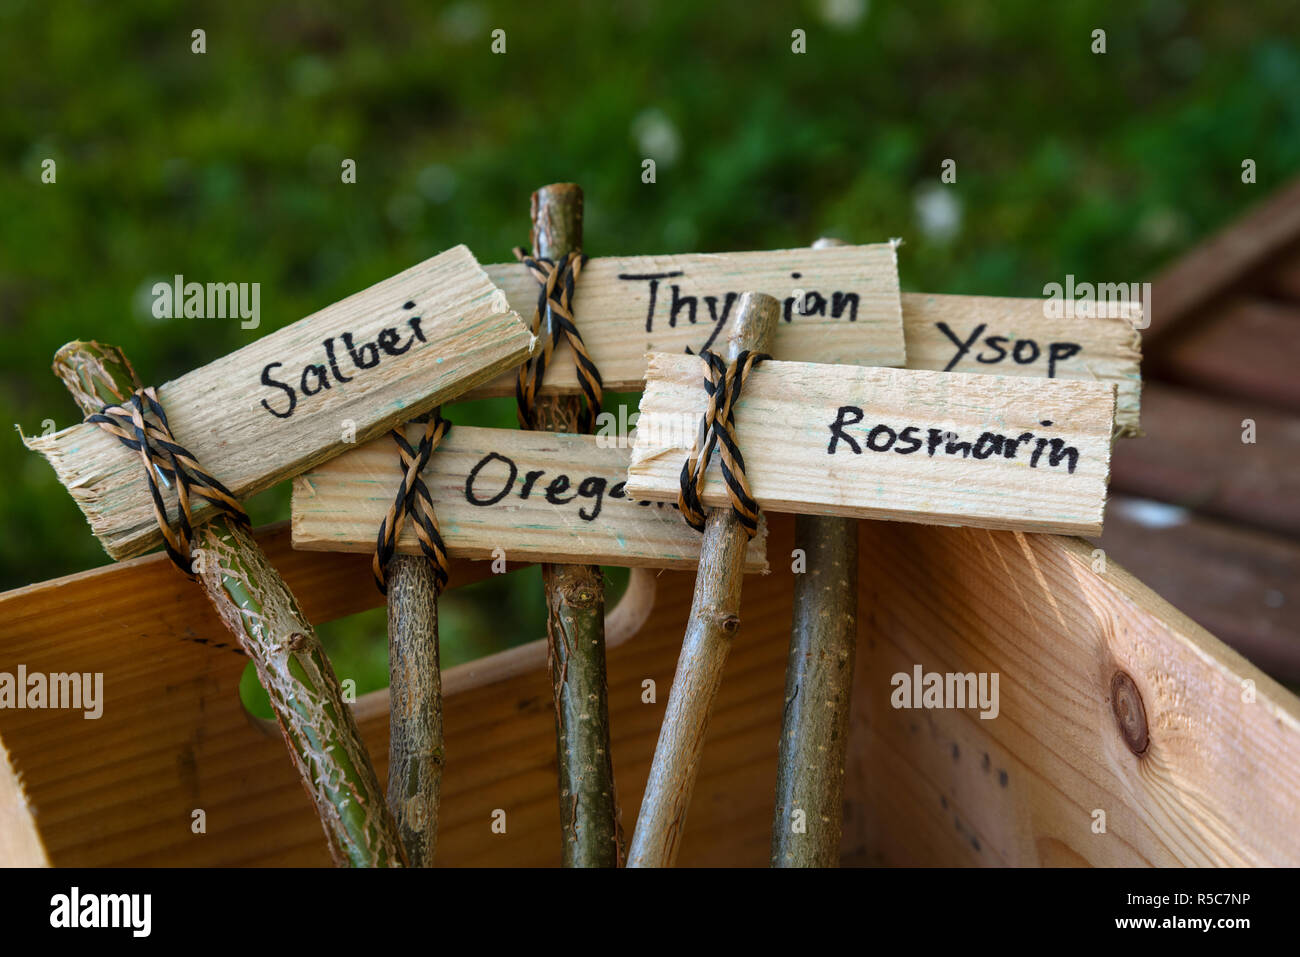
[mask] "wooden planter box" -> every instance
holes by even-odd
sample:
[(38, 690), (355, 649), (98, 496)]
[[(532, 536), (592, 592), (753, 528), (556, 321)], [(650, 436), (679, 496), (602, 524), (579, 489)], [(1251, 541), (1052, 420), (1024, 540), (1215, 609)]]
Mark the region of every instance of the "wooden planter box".
[[(846, 865), (1300, 865), (1300, 701), (1114, 564), (1096, 572), (1092, 545), (1080, 539), (862, 521), (859, 644), (842, 852)], [(232, 648), (201, 592), (157, 555), (0, 594), (0, 671), (104, 672), (104, 716), (90, 722), (78, 711), (0, 709), (0, 863), (36, 865), (326, 865), (322, 832), (274, 729), (245, 714), (237, 690), (246, 659)], [(560, 858), (552, 706), (543, 641), (449, 670), (443, 679), (446, 746), (438, 861), (444, 865), (555, 865)], [(680, 854), (683, 866), (767, 864), (791, 605), (792, 520), (770, 515), (772, 576), (747, 580), (741, 628), (717, 703)], [(609, 677), (614, 756), (625, 830), (630, 834), (666, 702), (693, 588), (693, 573), (639, 573), (610, 622)], [(258, 537), (315, 623), (378, 605), (365, 556), (294, 552), (282, 525), (264, 529)], [(976, 710), (893, 709), (890, 677), (919, 665), (926, 671), (999, 673), (1000, 715), (984, 721)], [(1115, 673), (1130, 675), (1144, 705), (1150, 744), (1140, 756), (1129, 749), (1111, 705)], [(357, 701), (357, 716), (382, 778), (387, 747), (387, 694), (379, 691)], [(453, 586), (485, 577), (488, 565), (462, 563), (453, 570)], [(206, 811), (206, 834), (191, 833), (192, 811)], [(657, 702), (642, 704), (643, 680), (656, 681)], [(495, 809), (507, 812), (506, 834), (490, 829)]]

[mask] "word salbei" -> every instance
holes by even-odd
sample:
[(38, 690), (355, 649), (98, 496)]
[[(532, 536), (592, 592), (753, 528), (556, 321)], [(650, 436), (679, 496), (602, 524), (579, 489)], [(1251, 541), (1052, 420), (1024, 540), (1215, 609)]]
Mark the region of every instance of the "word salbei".
[[(374, 341), (355, 345), (352, 332), (343, 332), (338, 339), (351, 362), (354, 375), (345, 375), (340, 366), (333, 335), (322, 342), (327, 363), (309, 363), (303, 367), (297, 379), (298, 390), (284, 382), (272, 377), (272, 372), (284, 366), (284, 362), (274, 361), (269, 363), (262, 369), (261, 384), (283, 390), (287, 404), (278, 409), (264, 398), (260, 405), (277, 418), (290, 419), (298, 405), (298, 392), (305, 396), (312, 396), (331, 388), (331, 375), (335, 383), (342, 384), (352, 381), (356, 372), (371, 369), (379, 365), (384, 355), (395, 357), (403, 355), (418, 341), (424, 344), (427, 340), (421, 328), (422, 316), (411, 316), (406, 320), (412, 335), (404, 341), (396, 328), (388, 327), (381, 330)], [(413, 310), (416, 303), (409, 301), (402, 306), (404, 310)]]
[[(864, 450), (876, 452), (893, 452), (906, 456), (924, 448), (930, 458), (941, 449), (943, 454), (983, 460), (996, 456), (1009, 460), (1015, 458), (1021, 446), (1033, 442), (1033, 450), (1029, 457), (1029, 467), (1036, 469), (1045, 450), (1048, 465), (1055, 468), (1065, 462), (1069, 475), (1077, 469), (1080, 454), (1078, 449), (1059, 437), (1043, 437), (1026, 430), (1015, 437), (984, 430), (975, 441), (960, 441), (956, 433), (938, 428), (913, 425), (898, 429), (882, 423), (861, 429), (865, 436), (861, 444), (846, 431), (846, 427), (862, 422), (865, 414), (861, 407), (846, 405), (839, 408), (836, 420), (830, 424), (830, 438), (827, 449), (828, 455), (835, 455), (842, 441), (854, 454), (862, 454)], [(1039, 421), (1042, 427), (1052, 427), (1052, 420)]]

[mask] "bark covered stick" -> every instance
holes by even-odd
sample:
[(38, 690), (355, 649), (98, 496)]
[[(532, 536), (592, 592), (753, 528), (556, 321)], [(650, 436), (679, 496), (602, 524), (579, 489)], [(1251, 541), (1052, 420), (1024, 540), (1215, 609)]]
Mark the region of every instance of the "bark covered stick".
[[(797, 515), (795, 521), (795, 547), (801, 551), (807, 566), (794, 580), (793, 619), (786, 673), (786, 686), (772, 834), (771, 866), (828, 867), (837, 865), (842, 826), (843, 781), (857, 634), (858, 525), (855, 519), (831, 516)], [(824, 238), (814, 243), (814, 248), (842, 245), (840, 240)], [(797, 829), (793, 814), (802, 810), (803, 819)]]
[[(622, 857), (622, 838), (613, 773), (609, 728), (604, 621), (605, 611), (603, 572), (599, 566), (547, 564), (542, 565), (547, 607), (548, 661), (556, 710), (556, 735), (563, 864), (567, 867), (618, 867)], [(551, 184), (536, 191), (531, 198), (533, 256), (559, 262), (582, 245), (583, 196), (577, 184)], [(582, 400), (575, 396), (551, 396), (538, 399), (535, 419), (540, 430), (569, 433), (578, 432)]]
[[(676, 860), (681, 833), (693, 790), (710, 714), (732, 642), (738, 632), (744, 555), (748, 540), (745, 530), (729, 507), (713, 509), (707, 517), (692, 609), (628, 857), (628, 867), (671, 866)], [(733, 334), (728, 341), (728, 360), (733, 361), (743, 351), (764, 352), (772, 340), (780, 313), (780, 302), (766, 294), (746, 293), (741, 298)], [(744, 451), (743, 431), (738, 443)]]
[[(247, 529), (221, 515), (194, 530), (194, 554), (204, 556), (198, 578), (218, 614), (255, 666), (306, 792), (315, 804), (335, 863), (341, 866), (400, 866), (405, 863), (401, 843), (355, 721), (321, 643), (287, 587)], [(85, 414), (98, 413), (104, 405), (121, 403), (140, 385), (121, 349), (92, 342), (72, 342), (58, 351), (53, 367)]]
[(424, 556), (394, 555), (387, 569), (390, 694), (390, 734), (387, 800), (412, 867), (431, 867), (436, 849), (441, 776), (444, 762), (438, 616), (438, 588), (432, 561)]

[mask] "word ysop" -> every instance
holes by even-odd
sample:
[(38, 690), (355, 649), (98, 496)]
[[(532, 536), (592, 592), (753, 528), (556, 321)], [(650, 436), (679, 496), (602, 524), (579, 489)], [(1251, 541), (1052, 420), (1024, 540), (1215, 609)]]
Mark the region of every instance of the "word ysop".
[[(338, 384), (350, 383), (359, 373), (377, 367), (385, 356), (401, 356), (417, 342), (428, 342), (420, 326), (423, 317), (411, 316), (406, 320), (411, 334), (403, 340), (403, 333), (392, 327), (381, 330), (374, 341), (357, 344), (352, 333), (343, 333), (337, 341), (333, 335), (322, 342), (325, 362), (307, 364), (299, 371), (288, 375), (288, 383), (281, 378), (286, 374), (277, 372), (284, 364), (279, 361), (268, 363), (261, 372), (261, 384), (283, 392), (272, 400), (262, 399), (261, 405), (276, 418), (289, 419), (299, 405), (299, 396), (311, 397)], [(406, 302), (402, 308), (409, 310), (414, 309), (414, 302)]]

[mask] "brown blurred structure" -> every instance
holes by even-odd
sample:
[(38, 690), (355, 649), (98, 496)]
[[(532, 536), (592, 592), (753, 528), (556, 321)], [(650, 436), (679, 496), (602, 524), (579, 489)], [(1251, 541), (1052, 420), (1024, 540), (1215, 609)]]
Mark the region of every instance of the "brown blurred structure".
[[(1293, 686), (1300, 684), (1300, 183), (1300, 178), (1179, 260), (1153, 282), (1150, 326), (1144, 335), (1142, 418), (1144, 437), (1117, 442), (1113, 464), (1112, 493), (1101, 544), (1107, 553), (1173, 604), (1278, 679)], [(1250, 420), (1254, 425), (1254, 444), (1242, 441)]]

